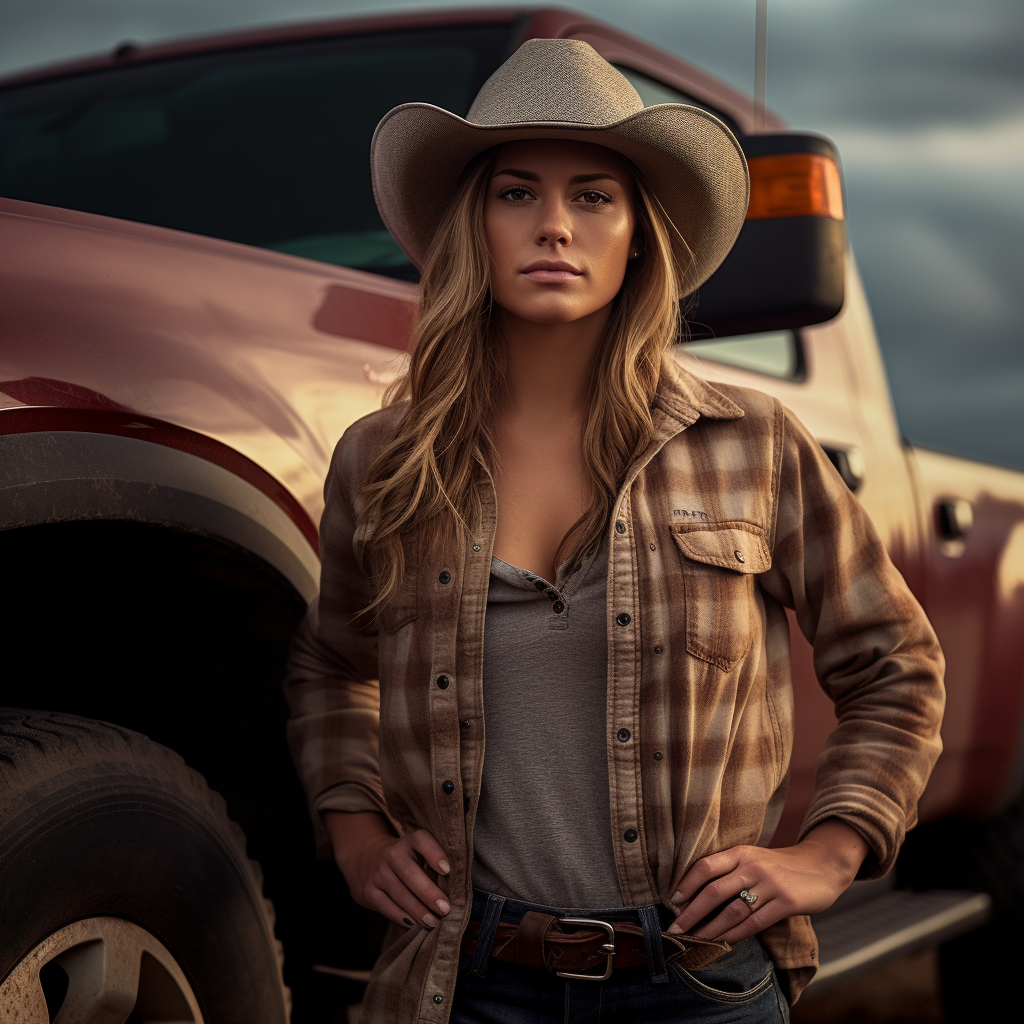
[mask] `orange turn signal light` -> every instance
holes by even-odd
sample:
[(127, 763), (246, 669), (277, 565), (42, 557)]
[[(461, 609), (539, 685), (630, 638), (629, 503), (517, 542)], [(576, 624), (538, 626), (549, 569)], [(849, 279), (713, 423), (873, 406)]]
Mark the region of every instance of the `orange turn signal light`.
[(834, 161), (820, 154), (802, 153), (790, 153), (752, 157), (748, 159), (751, 189), (747, 220), (802, 216), (830, 217), (840, 221), (844, 219), (841, 182), (838, 167)]

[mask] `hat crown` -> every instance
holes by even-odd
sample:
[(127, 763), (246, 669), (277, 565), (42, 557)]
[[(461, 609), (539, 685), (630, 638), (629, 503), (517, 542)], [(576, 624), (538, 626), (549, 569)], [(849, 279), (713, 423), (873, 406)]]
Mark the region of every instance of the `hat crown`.
[(611, 124), (643, 110), (643, 102), (629, 81), (586, 42), (569, 39), (532, 39), (524, 43), (482, 86), (467, 115), (467, 120), (478, 125), (491, 125), (538, 122), (564, 122), (597, 125)]

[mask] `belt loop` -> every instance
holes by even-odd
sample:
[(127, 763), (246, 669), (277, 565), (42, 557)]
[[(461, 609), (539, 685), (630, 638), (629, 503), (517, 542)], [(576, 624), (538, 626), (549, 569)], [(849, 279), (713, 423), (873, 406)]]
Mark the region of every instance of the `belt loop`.
[(487, 967), (501, 915), (506, 899), (502, 896), (491, 894), (488, 898), (482, 914), (474, 955), (468, 969), (470, 973), (482, 978), (486, 977)]
[(650, 973), (650, 979), (652, 983), (667, 983), (670, 979), (665, 959), (660, 920), (657, 906), (639, 906), (637, 910), (642, 928), (646, 957)]

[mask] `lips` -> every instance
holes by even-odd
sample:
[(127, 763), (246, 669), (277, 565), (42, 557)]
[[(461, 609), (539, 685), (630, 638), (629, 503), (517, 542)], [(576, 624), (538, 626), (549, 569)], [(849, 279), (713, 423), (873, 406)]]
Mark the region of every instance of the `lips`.
[(561, 283), (576, 280), (583, 276), (581, 271), (566, 261), (555, 261), (541, 260), (533, 263), (524, 269), (522, 273), (531, 280), (543, 283)]

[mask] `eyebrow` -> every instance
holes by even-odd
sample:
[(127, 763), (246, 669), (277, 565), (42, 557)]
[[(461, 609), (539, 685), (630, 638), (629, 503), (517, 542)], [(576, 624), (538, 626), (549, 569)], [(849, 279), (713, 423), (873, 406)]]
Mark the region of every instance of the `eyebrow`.
[[(569, 184), (582, 184), (601, 180), (620, 181), (617, 177), (609, 173), (603, 172), (574, 175), (570, 180)], [(538, 183), (541, 179), (537, 173), (526, 170), (511, 168), (505, 168), (494, 173), (494, 177), (505, 175), (514, 177)]]

